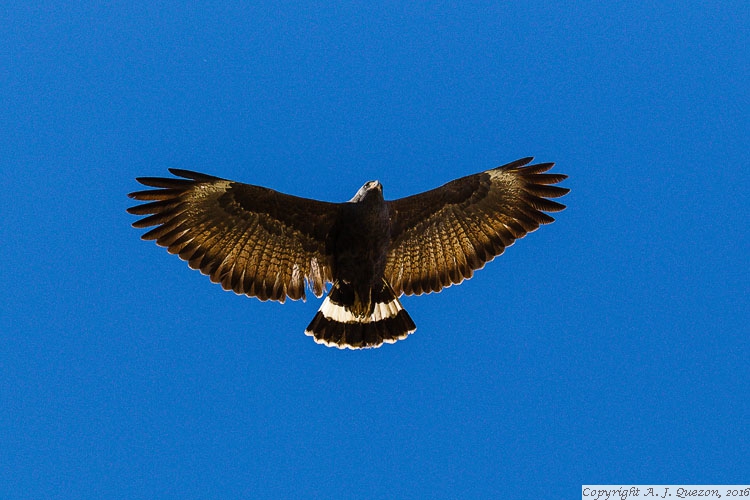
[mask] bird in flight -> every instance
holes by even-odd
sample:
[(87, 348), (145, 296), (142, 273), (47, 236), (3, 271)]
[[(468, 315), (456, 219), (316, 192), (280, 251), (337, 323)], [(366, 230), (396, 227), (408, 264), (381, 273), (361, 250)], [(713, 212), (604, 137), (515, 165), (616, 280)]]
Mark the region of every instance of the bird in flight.
[(564, 196), (570, 190), (556, 185), (568, 176), (548, 173), (554, 163), (531, 164), (533, 158), (524, 158), (490, 170), (457, 179), (435, 189), (389, 202), (384, 199), (382, 185), (377, 181), (366, 182), (349, 202), (332, 203), (292, 196), (268, 189), (182, 169), (169, 169), (176, 178), (143, 177), (136, 180), (152, 189), (130, 193), (129, 197), (145, 203), (127, 209), (129, 213), (143, 217), (132, 224), (137, 228), (154, 227), (141, 236), (145, 240), (153, 240), (229, 291), (266, 300), (280, 301), (304, 299), (306, 286), (319, 298), (332, 282), (329, 293), (304, 333), (319, 343), (340, 348), (369, 348), (403, 339), (417, 328), (400, 301), (399, 296), (434, 292), (467, 279), (520, 237), (554, 220), (547, 212), (560, 212), (565, 206), (550, 199)]

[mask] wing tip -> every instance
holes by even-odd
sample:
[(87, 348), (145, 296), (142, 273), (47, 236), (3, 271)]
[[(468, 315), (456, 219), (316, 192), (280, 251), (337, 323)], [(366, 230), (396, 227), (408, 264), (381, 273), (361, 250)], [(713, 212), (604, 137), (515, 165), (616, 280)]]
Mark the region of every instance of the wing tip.
[(524, 157), (511, 162), (506, 164), (499, 167), (498, 168), (510, 170), (514, 169), (518, 169), (527, 165), (534, 160), (534, 156), (527, 156), (529, 157)]

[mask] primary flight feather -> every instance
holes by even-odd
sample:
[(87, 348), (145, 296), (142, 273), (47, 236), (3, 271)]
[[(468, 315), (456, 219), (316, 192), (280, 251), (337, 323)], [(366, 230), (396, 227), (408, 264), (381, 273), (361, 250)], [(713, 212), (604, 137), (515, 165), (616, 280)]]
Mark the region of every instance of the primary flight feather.
[(554, 220), (548, 213), (563, 210), (565, 206), (550, 199), (563, 196), (570, 190), (555, 185), (568, 176), (546, 173), (554, 163), (530, 164), (533, 158), (525, 158), (491, 170), (457, 179), (430, 191), (386, 202), (379, 181), (366, 182), (348, 203), (330, 203), (283, 194), (273, 190), (185, 170), (170, 169), (175, 178), (145, 177), (136, 180), (153, 189), (129, 193), (130, 197), (145, 203), (127, 209), (130, 214), (146, 216), (132, 224), (137, 228), (153, 227), (141, 239), (154, 240), (228, 290), (265, 300), (304, 299), (306, 284), (318, 298), (332, 282), (331, 290), (305, 332), (320, 343), (341, 348), (368, 348), (403, 339), (417, 328), (399, 301), (398, 296), (434, 292), (468, 278), (519, 238)]

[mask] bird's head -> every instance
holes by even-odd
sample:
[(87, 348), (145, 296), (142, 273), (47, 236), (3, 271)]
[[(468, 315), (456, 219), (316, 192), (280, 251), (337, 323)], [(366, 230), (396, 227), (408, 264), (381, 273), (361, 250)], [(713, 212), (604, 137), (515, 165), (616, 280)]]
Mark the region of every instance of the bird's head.
[(374, 195), (378, 197), (382, 200), (383, 198), (382, 184), (376, 180), (372, 180), (374, 181), (369, 181), (364, 184), (350, 201), (351, 202), (360, 202)]

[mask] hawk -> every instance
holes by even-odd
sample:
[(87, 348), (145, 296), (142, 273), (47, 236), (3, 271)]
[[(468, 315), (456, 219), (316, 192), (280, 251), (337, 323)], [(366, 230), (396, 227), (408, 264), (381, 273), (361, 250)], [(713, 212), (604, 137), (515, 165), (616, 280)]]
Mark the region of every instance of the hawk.
[(531, 164), (533, 158), (524, 158), (490, 170), (457, 179), (430, 191), (391, 201), (384, 200), (382, 185), (377, 181), (366, 182), (349, 202), (331, 203), (288, 195), (263, 187), (246, 184), (187, 170), (169, 169), (175, 178), (151, 177), (136, 178), (138, 182), (153, 189), (129, 193), (131, 199), (147, 202), (127, 209), (130, 214), (145, 216), (132, 224), (137, 228), (154, 227), (141, 236), (145, 240), (153, 240), (223, 287), (238, 294), (276, 301), (304, 299), (306, 286), (319, 298), (331, 283), (330, 291), (304, 333), (325, 345), (353, 349), (375, 347), (402, 339), (417, 329), (414, 322), (400, 302), (399, 296), (435, 292), (463, 281), (519, 238), (555, 220), (545, 212), (560, 212), (565, 206), (550, 199), (564, 196), (570, 190), (556, 185), (568, 176), (548, 173), (554, 163)]

